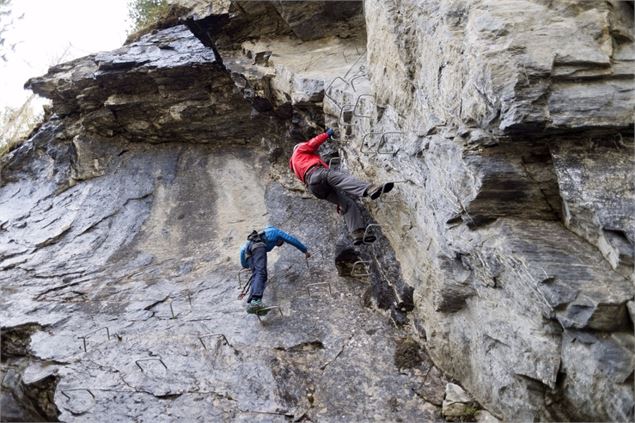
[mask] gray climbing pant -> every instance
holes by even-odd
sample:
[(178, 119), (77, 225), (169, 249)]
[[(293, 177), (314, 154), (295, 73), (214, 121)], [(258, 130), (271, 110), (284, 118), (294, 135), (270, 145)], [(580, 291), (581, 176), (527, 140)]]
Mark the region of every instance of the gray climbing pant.
[(319, 199), (325, 199), (330, 202), (339, 206), (341, 212), (344, 216), (347, 227), (350, 232), (365, 228), (360, 208), (356, 203), (355, 198), (363, 196), (370, 184), (360, 180), (340, 171), (324, 168), (317, 168), (310, 173), (306, 178), (308, 190)]

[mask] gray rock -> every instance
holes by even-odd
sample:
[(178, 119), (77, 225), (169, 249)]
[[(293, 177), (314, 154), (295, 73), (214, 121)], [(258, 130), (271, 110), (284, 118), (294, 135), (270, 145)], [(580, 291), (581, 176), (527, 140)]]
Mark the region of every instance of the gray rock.
[[(563, 356), (562, 371), (564, 375), (563, 385), (566, 399), (575, 409), (574, 415), (581, 419), (594, 413), (600, 413), (611, 416), (615, 421), (629, 421), (633, 419), (632, 395), (632, 375), (635, 368), (635, 359), (632, 353), (634, 347), (635, 338), (632, 333), (598, 334), (575, 331), (566, 331), (563, 337)], [(610, 378), (614, 383), (606, 384), (603, 378)], [(584, 362), (584, 366), (575, 365)]]
[[(553, 129), (584, 128), (624, 128), (632, 124), (633, 96), (633, 67), (624, 72), (621, 63), (633, 62), (632, 34), (622, 28), (632, 28), (632, 10), (625, 2), (581, 4), (572, 0), (550, 4), (534, 1), (492, 3), (488, 1), (462, 2), (429, 0), (400, 3), (388, 2), (370, 2), (366, 6), (371, 74), (382, 77), (380, 86), (392, 86), (393, 90), (374, 89), (379, 104), (391, 104), (402, 110), (412, 105), (425, 112), (426, 121), (430, 115), (454, 122), (456, 126), (467, 123), (511, 133), (526, 133)], [(416, 96), (400, 94), (412, 88), (422, 91)], [(541, 18), (529, 19), (517, 14), (520, 7), (529, 16)]]
[(619, 134), (580, 140), (565, 141), (551, 146), (555, 170), (558, 176), (558, 183), (563, 202), (564, 221), (568, 228), (598, 247), (612, 267), (626, 277), (633, 275), (633, 260), (635, 237), (635, 183), (633, 177), (633, 169), (635, 161), (629, 152), (633, 150), (633, 138)]
[[(342, 83), (332, 94), (334, 104), (353, 106), (361, 93), (377, 107), (377, 112), (340, 121), (340, 130), (346, 134), (345, 155), (351, 157), (349, 169), (363, 178), (400, 180), (396, 202), (370, 208), (391, 241), (405, 277), (415, 289), (415, 324), (427, 338), (426, 346), (436, 364), (470, 390), (476, 399), (498, 416), (512, 420), (624, 419), (625, 414), (603, 397), (594, 412), (578, 403), (582, 396), (562, 389), (558, 382), (559, 368), (566, 361), (584, 374), (586, 361), (571, 359), (571, 350), (561, 348), (564, 330), (619, 335), (631, 325), (625, 306), (634, 296), (628, 231), (632, 206), (632, 160), (630, 151), (633, 101), (633, 68), (626, 70), (622, 64), (633, 61), (633, 36), (623, 29), (632, 27), (632, 7), (625, 3), (523, 2), (524, 14), (518, 15), (519, 2), (492, 2), (414, 1), (404, 2), (366, 2), (368, 49), (365, 59), (371, 86), (356, 91)], [(545, 402), (545, 393), (553, 391), (569, 397), (571, 406), (585, 414), (570, 414), (563, 402)], [(602, 391), (620, 390), (622, 384), (604, 374), (595, 386)], [(610, 349), (611, 341), (601, 337), (596, 343)], [(632, 355), (624, 350), (616, 354), (628, 361)], [(621, 404), (633, 404), (633, 396), (621, 398)], [(327, 105), (326, 111), (336, 116), (338, 108)]]
[(132, 141), (157, 142), (188, 141), (192, 142), (215, 143), (228, 140), (248, 142), (254, 139), (252, 134), (267, 123), (251, 115), (251, 107), (235, 89), (229, 74), (223, 67), (215, 53), (204, 45), (184, 26), (180, 25), (143, 36), (140, 40), (112, 52), (104, 52), (52, 67), (47, 75), (29, 80), (26, 86), (38, 94), (53, 99), (53, 111), (61, 116), (80, 113), (83, 130), (109, 137), (116, 134)]
[(449, 382), (446, 386), (445, 395), (442, 407), (442, 413), (444, 417), (449, 420), (464, 418), (473, 418), (477, 410), (475, 407), (476, 403), (472, 399), (460, 386)]
[(497, 423), (501, 421), (486, 410), (480, 410), (476, 413), (475, 418), (476, 416), (476, 421), (480, 423)]
[[(351, 279), (338, 277), (333, 268), (333, 242), (343, 225), (338, 215), (325, 212), (324, 203), (308, 196), (296, 195), (270, 179), (281, 169), (269, 169), (269, 144), (260, 144), (260, 136), (276, 140), (277, 124), (260, 128), (256, 143), (241, 147), (234, 137), (254, 131), (233, 121), (232, 109), (250, 107), (221, 68), (223, 85), (207, 100), (228, 111), (221, 117), (237, 131), (220, 143), (188, 143), (210, 116), (189, 115), (186, 127), (168, 125), (148, 131), (146, 143), (128, 130), (107, 136), (116, 123), (102, 120), (87, 128), (90, 118), (115, 105), (114, 101), (88, 98), (94, 88), (86, 75), (86, 101), (75, 103), (80, 84), (62, 88), (69, 96), (57, 99), (58, 115), (20, 148), (3, 158), (1, 200), (5, 226), (0, 239), (6, 271), (2, 275), (2, 320), (13, 327), (32, 320), (51, 327), (30, 335), (31, 357), (57, 366), (57, 379), (45, 390), (64, 421), (95, 419), (106, 413), (116, 419), (193, 419), (203, 414), (214, 419), (285, 421), (290, 418), (349, 419), (364, 414), (379, 420), (439, 420), (438, 407), (423, 400), (415, 393), (423, 374), (403, 374), (393, 361), (396, 329), (389, 319), (358, 301), (366, 287)], [(244, 312), (244, 304), (237, 300), (237, 251), (250, 229), (274, 223), (305, 241), (314, 255), (308, 267), (299, 252), (286, 248), (270, 255), (271, 278), (264, 301), (281, 307), (260, 321)], [(120, 72), (109, 81), (112, 92), (125, 92), (127, 83), (133, 83), (151, 44), (175, 34), (188, 39), (180, 26), (142, 38), (147, 45), (131, 44), (114, 55), (102, 54), (118, 63), (101, 66), (105, 73)], [(377, 269), (369, 269), (382, 308), (403, 307), (394, 297), (406, 298), (406, 283), (395, 277), (389, 287)], [(168, 86), (179, 84), (183, 75), (166, 71), (176, 59), (178, 68), (188, 60), (180, 55), (157, 62), (151, 71)], [(395, 256), (388, 254), (377, 259), (384, 270), (399, 274)], [(36, 83), (56, 97), (56, 71)], [(169, 126), (179, 134), (173, 141), (151, 144)], [(122, 108), (116, 118), (136, 120), (131, 109)], [(118, 60), (140, 60), (124, 71)], [(159, 112), (169, 105), (164, 103), (151, 105)], [(7, 392), (18, 391), (17, 384), (8, 384)], [(31, 381), (37, 374), (30, 368), (26, 375)]]
[[(28, 85), (53, 101), (54, 115), (27, 142), (0, 160), (0, 315), (5, 329), (18, 333), (10, 361), (3, 361), (3, 409), (16, 419), (91, 420), (107, 414), (117, 420), (193, 420), (202, 415), (219, 420), (439, 420), (446, 374), (461, 383), (475, 399), (504, 420), (633, 420), (632, 156), (633, 63), (632, 6), (629, 2), (457, 1), (442, 0), (369, 1), (361, 3), (205, 2), (180, 0), (185, 24), (159, 30), (113, 52), (98, 53), (55, 67)], [(368, 220), (377, 223), (378, 242), (354, 252), (369, 265), (362, 281), (339, 276), (333, 268), (335, 241), (345, 232), (332, 207), (311, 197), (289, 174), (286, 160), (294, 143), (320, 133), (326, 124), (337, 128), (338, 139), (323, 146), (324, 157), (340, 157), (350, 173), (373, 182), (396, 181), (394, 192), (365, 205)], [(305, 240), (314, 255), (308, 266), (299, 253), (285, 247), (270, 254), (270, 279), (264, 300), (281, 308), (261, 320), (247, 315), (237, 298), (236, 252), (251, 229), (273, 223)], [(420, 349), (397, 342), (407, 336), (424, 340)]]

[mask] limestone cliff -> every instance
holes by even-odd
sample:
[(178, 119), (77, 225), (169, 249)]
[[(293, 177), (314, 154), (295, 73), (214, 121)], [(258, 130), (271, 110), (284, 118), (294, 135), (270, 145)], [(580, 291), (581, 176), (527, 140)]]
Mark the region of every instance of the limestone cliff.
[[(319, 2), (178, 0), (180, 22), (144, 35), (112, 52), (101, 52), (54, 67), (26, 84), (35, 92), (53, 100), (52, 115), (27, 142), (0, 159), (0, 270), (3, 388), (2, 419), (82, 421), (120, 420), (393, 421), (439, 421), (446, 382), (458, 382), (486, 409), (503, 420), (632, 420), (635, 359), (633, 259), (635, 199), (633, 144), (633, 2), (394, 0)], [(397, 188), (378, 202), (363, 202), (378, 242), (353, 249), (335, 208), (306, 194), (285, 163), (294, 144), (330, 127), (337, 128), (337, 139), (322, 147), (329, 162), (371, 182), (395, 180)], [(281, 312), (261, 319), (246, 314), (237, 288), (243, 282), (236, 253), (251, 229), (273, 223), (303, 240), (314, 254), (309, 262), (289, 246), (269, 255), (270, 281), (264, 298)]]

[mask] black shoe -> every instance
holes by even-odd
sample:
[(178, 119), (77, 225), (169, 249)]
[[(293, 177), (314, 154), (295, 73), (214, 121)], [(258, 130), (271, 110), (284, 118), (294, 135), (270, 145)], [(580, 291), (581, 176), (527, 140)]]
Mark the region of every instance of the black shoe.
[(389, 182), (379, 186), (371, 185), (367, 190), (368, 195), (369, 195), (372, 200), (375, 200), (381, 196), (382, 194), (390, 192), (393, 188), (394, 187), (394, 183), (393, 182)]
[(367, 234), (364, 238), (364, 243), (371, 243), (376, 241), (376, 236), (372, 234)]
[(354, 245), (360, 245), (364, 243), (371, 243), (375, 241), (376, 239), (375, 235), (368, 233), (364, 237), (365, 231), (366, 233), (365, 229), (358, 229), (354, 231), (353, 230), (352, 236)]

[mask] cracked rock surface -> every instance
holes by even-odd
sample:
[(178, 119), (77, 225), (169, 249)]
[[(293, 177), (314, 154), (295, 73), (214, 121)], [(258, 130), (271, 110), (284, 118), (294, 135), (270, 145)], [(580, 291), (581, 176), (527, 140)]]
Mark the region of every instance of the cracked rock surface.
[[(634, 356), (633, 215), (633, 8), (630, 2), (389, 0), (357, 2), (267, 2), (179, 0), (183, 22), (150, 33), (115, 51), (98, 53), (57, 66), (27, 83), (35, 92), (53, 99), (53, 114), (26, 143), (0, 159), (0, 313), (3, 341), (3, 408), (21, 420), (101, 421), (104, 415), (120, 421), (226, 420), (253, 421), (441, 421), (447, 382), (461, 384), (470, 398), (467, 414), (490, 420), (632, 421)], [(334, 206), (313, 198), (289, 173), (287, 162), (294, 143), (323, 131), (326, 126), (337, 128), (337, 137), (321, 148), (327, 162), (371, 182), (396, 181), (395, 189), (376, 202), (361, 202), (377, 242), (353, 248)], [(300, 238), (314, 255), (309, 261), (289, 245), (269, 253), (269, 281), (264, 301), (279, 307), (261, 319), (246, 313), (237, 293), (247, 274), (239, 273), (238, 250), (248, 233), (271, 223)]]
[[(3, 334), (29, 324), (34, 329), (21, 332), (18, 351), (2, 365), (4, 374), (3, 403), (14, 405), (16, 418), (31, 419), (46, 405), (46, 418), (67, 421), (131, 420), (147, 421), (200, 420), (277, 421), (304, 420), (348, 421), (362, 418), (374, 420), (438, 421), (445, 378), (415, 339), (408, 353), (398, 350), (400, 340), (408, 336), (406, 311), (412, 308), (412, 293), (399, 277), (398, 264), (385, 237), (380, 240), (383, 251), (363, 247), (356, 253), (369, 263), (360, 276), (338, 275), (335, 265), (336, 240), (344, 237), (343, 223), (331, 207), (279, 184), (286, 165), (270, 149), (286, 119), (253, 112), (248, 98), (213, 54), (183, 25), (154, 32), (114, 52), (101, 53), (52, 68), (48, 75), (30, 80), (33, 90), (54, 99), (54, 115), (29, 141), (2, 159), (0, 199)], [(245, 313), (244, 301), (239, 298), (238, 250), (250, 230), (273, 224), (303, 239), (313, 254), (310, 262), (288, 245), (269, 254), (269, 281), (264, 300), (280, 307), (261, 319)], [(35, 393), (38, 385), (47, 396), (31, 408), (19, 392)], [(400, 359), (403, 354), (416, 355), (417, 361)]]
[[(16, 192), (20, 186), (36, 186), (35, 190), (50, 193), (34, 200), (45, 213), (32, 212), (9, 220), (6, 243), (20, 238), (27, 250), (4, 260), (2, 324), (11, 328), (30, 320), (47, 324), (47, 330), (31, 334), (30, 351), (38, 360), (53, 363), (58, 380), (53, 399), (63, 421), (97, 420), (104, 415), (122, 419), (160, 420), (214, 418), (274, 421), (288, 418), (347, 419), (365, 415), (375, 419), (439, 419), (438, 407), (420, 399), (416, 394), (433, 365), (429, 360), (402, 371), (393, 360), (398, 336), (404, 335), (386, 317), (363, 305), (363, 293), (372, 289), (370, 278), (339, 277), (333, 264), (334, 247), (330, 241), (342, 230), (333, 210), (325, 213), (318, 201), (291, 194), (276, 182), (267, 182), (266, 159), (261, 151), (232, 146), (222, 148), (200, 145), (168, 144), (149, 146), (122, 142), (113, 146), (112, 157), (102, 176), (80, 182), (56, 195), (45, 189), (46, 180), (19, 179), (6, 185), (4, 192)], [(238, 299), (236, 253), (248, 229), (270, 223), (300, 236), (314, 253), (308, 268), (301, 254), (288, 246), (270, 257), (270, 281), (264, 300), (280, 307), (281, 314), (273, 312), (261, 320), (244, 312), (244, 302)], [(136, 182), (118, 179), (121, 175), (136, 176)], [(99, 208), (90, 202), (98, 195), (102, 201)], [(43, 235), (31, 241), (29, 233)], [(306, 219), (315, 223), (307, 228)]]

